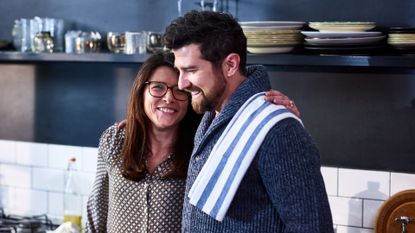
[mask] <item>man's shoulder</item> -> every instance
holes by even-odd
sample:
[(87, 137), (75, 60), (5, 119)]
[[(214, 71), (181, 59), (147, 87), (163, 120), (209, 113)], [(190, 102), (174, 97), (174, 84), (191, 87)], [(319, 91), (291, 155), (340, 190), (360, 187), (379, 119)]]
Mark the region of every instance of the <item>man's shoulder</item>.
[(296, 119), (292, 117), (287, 118), (283, 119), (276, 123), (269, 131), (267, 135), (263, 141), (268, 142), (276, 143), (281, 142), (288, 143), (288, 141), (295, 143), (312, 142), (312, 139), (308, 132), (300, 122)]

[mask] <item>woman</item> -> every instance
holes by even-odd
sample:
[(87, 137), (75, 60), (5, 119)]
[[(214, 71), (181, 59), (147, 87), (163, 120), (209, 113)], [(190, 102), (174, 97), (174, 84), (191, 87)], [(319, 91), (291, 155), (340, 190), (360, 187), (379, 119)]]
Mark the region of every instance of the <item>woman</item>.
[[(200, 119), (199, 115), (195, 114), (191, 107), (188, 93), (177, 88), (178, 73), (173, 64), (173, 55), (168, 53), (159, 53), (151, 56), (142, 66), (138, 73), (131, 90), (127, 114), (127, 124), (123, 127), (111, 126), (101, 136), (98, 152), (97, 174), (93, 189), (87, 204), (86, 232), (180, 232), (185, 183), (187, 168), (193, 145), (193, 138)], [(270, 91), (268, 99), (277, 103), (287, 105), (293, 112), (299, 112), (287, 97), (276, 91)]]

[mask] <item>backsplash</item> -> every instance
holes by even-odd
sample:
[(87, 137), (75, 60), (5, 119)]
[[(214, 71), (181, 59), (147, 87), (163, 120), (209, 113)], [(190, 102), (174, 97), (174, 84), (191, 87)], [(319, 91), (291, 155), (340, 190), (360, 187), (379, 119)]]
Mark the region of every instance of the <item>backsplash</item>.
[[(63, 212), (63, 195), (67, 162), (69, 157), (77, 157), (77, 169), (74, 178), (78, 192), (82, 194), (82, 202), (73, 205), (82, 205), (84, 210), (95, 176), (97, 148), (25, 142), (17, 141), (0, 140), (0, 205), (7, 214), (29, 215), (46, 213), (56, 223), (61, 223)], [(415, 174), (397, 173), (393, 172), (349, 169), (331, 167), (321, 167), (328, 194), (334, 222), (337, 233), (374, 233), (374, 228), (377, 209), (381, 206), (384, 201), (397, 192), (415, 187)]]

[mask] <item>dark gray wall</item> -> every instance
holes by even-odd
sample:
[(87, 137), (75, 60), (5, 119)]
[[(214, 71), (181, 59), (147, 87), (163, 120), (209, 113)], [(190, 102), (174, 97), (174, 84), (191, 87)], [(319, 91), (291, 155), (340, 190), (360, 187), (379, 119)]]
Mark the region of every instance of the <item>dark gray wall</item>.
[[(113, 31), (140, 30), (163, 30), (177, 15), (177, 0), (158, 0), (154, 1), (142, 0), (124, 0), (116, 2), (109, 0), (83, 0), (61, 1), (47, 0), (41, 1), (19, 0), (10, 1), (0, 0), (0, 39), (11, 39), (11, 30), (14, 20), (20, 18), (31, 18), (35, 16), (61, 18), (65, 20), (67, 29), (93, 30), (102, 32)], [(221, 8), (233, 14), (242, 21), (247, 20), (277, 20), (320, 21), (344, 20), (349, 21), (375, 21), (380, 27), (399, 26), (415, 26), (415, 1), (409, 0), (394, 1), (390, 0), (353, 0), (349, 1), (343, 0), (302, 0), (280, 1), (258, 0), (221, 0)], [(199, 9), (195, 2), (183, 0), (183, 12), (192, 9)]]
[(302, 118), (306, 128), (314, 138), (320, 150), (323, 164), (334, 166), (381, 170), (415, 172), (412, 160), (415, 154), (415, 70), (407, 73), (396, 73), (392, 74), (384, 71), (362, 69), (358, 71), (343, 72), (325, 71), (321, 69), (313, 72), (281, 71), (271, 72), (271, 80), (273, 87), (286, 93), (297, 102), (302, 114)]
[(125, 118), (127, 101), (130, 88), (136, 73), (139, 68), (139, 64), (115, 64), (93, 63), (45, 63), (30, 64), (0, 64), (0, 138), (5, 139), (74, 145), (97, 146), (100, 134), (110, 125)]

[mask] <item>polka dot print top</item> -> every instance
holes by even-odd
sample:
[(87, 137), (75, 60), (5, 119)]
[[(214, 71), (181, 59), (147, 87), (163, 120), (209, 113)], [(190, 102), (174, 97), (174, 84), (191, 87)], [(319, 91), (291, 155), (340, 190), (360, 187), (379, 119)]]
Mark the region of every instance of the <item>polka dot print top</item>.
[(97, 232), (101, 233), (108, 232), (112, 233), (139, 232), (181, 232), (181, 227), (182, 211), (185, 183), (185, 179), (161, 179), (161, 175), (166, 173), (173, 165), (171, 158), (169, 158), (161, 164), (157, 168), (152, 174), (147, 173), (144, 179), (138, 182), (132, 181), (125, 178), (121, 175), (121, 164), (117, 161), (125, 135), (125, 131), (112, 126), (102, 134), (98, 150), (98, 159), (96, 176), (92, 192), (88, 200), (87, 207), (87, 218), (84, 232)]

